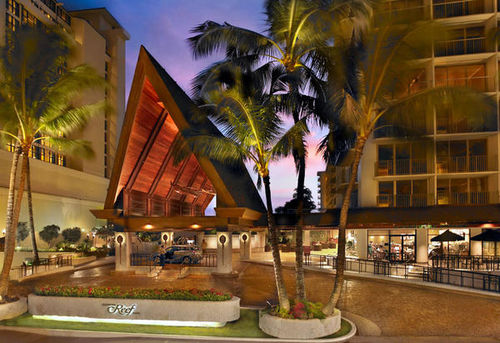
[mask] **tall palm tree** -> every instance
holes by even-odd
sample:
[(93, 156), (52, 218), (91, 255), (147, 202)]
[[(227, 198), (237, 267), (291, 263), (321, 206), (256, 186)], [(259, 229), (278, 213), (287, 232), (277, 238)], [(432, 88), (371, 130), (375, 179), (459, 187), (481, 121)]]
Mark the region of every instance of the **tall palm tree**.
[[(317, 50), (330, 44), (331, 38), (330, 33), (338, 31), (347, 21), (351, 22), (354, 15), (365, 15), (370, 12), (369, 1), (365, 0), (266, 0), (265, 5), (267, 35), (225, 23), (219, 24), (209, 20), (192, 30), (196, 35), (189, 39), (195, 58), (204, 57), (219, 51), (226, 51), (226, 59), (211, 66), (199, 75), (199, 79), (205, 78), (211, 73), (229, 63), (253, 69), (260, 78), (261, 87), (265, 87), (266, 83), (271, 90), (280, 83), (279, 91), (294, 101), (283, 101), (279, 105), (285, 110), (282, 105), (287, 103), (291, 106), (284, 112), (292, 115), (295, 124), (301, 120), (303, 112), (299, 105), (305, 104), (296, 100), (306, 97), (306, 91), (314, 95), (321, 91), (322, 75), (318, 75), (310, 66), (315, 57)], [(303, 264), (303, 250), (302, 233), (306, 151), (305, 140), (303, 145), (297, 146), (293, 153), (297, 174), (298, 224), (296, 228), (296, 293), (298, 299), (306, 299)]]
[[(79, 106), (73, 105), (86, 90), (93, 90), (106, 87), (106, 82), (90, 66), (82, 65), (67, 69), (66, 61), (72, 52), (71, 39), (61, 33), (51, 29), (43, 30), (27, 26), (23, 26), (8, 34), (8, 43), (1, 51), (2, 79), (0, 83), (0, 121), (2, 138), (11, 142), (16, 147), (12, 164), (7, 213), (6, 244), (3, 267), (0, 277), (0, 296), (6, 296), (8, 288), (9, 274), (13, 259), (16, 230), (27, 176), (30, 151), (37, 142), (49, 145), (63, 152), (77, 154), (83, 157), (93, 156), (89, 141), (69, 138), (72, 133), (83, 127), (92, 116), (107, 109), (106, 103), (102, 102)], [(14, 200), (17, 161), (21, 157), (21, 166), (19, 186)], [(34, 239), (34, 227), (32, 227), (32, 238)]]
[(280, 308), (288, 312), (290, 306), (284, 282), (280, 254), (278, 245), (279, 234), (275, 224), (271, 194), (269, 164), (279, 158), (289, 156), (301, 141), (307, 130), (304, 119), (300, 121), (287, 130), (283, 130), (283, 122), (274, 110), (275, 106), (274, 102), (280, 99), (261, 92), (261, 89), (255, 89), (255, 82), (250, 74), (243, 73), (240, 68), (226, 69), (204, 87), (204, 91), (201, 95), (205, 105), (200, 106), (207, 111), (217, 126), (221, 129), (223, 136), (211, 134), (207, 132), (185, 132), (186, 142), (190, 150), (198, 154), (229, 164), (240, 164), (245, 161), (252, 164), (259, 177), (258, 184), (264, 183), (266, 199), (268, 226), (270, 234), (275, 278)]
[[(399, 14), (394, 16), (379, 17), (376, 26), (372, 24), (356, 41), (351, 39), (336, 43), (336, 49), (330, 49), (327, 59), (331, 101), (331, 106), (336, 109), (336, 115), (355, 133), (354, 152), (349, 183), (345, 191), (340, 214), (337, 265), (335, 283), (328, 302), (323, 309), (324, 314), (332, 313), (340, 297), (344, 278), (346, 237), (345, 233), (351, 196), (357, 178), (359, 166), (365, 144), (375, 130), (390, 126), (407, 135), (426, 135), (425, 118), (432, 118), (437, 106), (445, 106), (452, 110), (454, 114), (472, 119), (476, 122), (481, 122), (481, 116), (472, 114), (486, 114), (495, 109), (495, 104), (487, 95), (464, 88), (441, 87), (431, 88), (421, 88), (415, 75), (422, 66), (418, 61), (430, 53), (435, 39), (441, 39), (445, 31), (435, 24), (424, 21), (419, 21)], [(350, 142), (348, 137), (344, 142)]]

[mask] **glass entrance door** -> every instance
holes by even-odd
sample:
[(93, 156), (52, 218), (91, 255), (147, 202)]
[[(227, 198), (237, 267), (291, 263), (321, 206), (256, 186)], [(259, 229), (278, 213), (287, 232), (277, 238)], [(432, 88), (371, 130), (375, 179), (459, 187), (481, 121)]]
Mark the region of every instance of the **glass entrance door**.
[(390, 261), (397, 262), (410, 262), (415, 261), (415, 235), (390, 235), (389, 240), (389, 246), (390, 256), (389, 254)]

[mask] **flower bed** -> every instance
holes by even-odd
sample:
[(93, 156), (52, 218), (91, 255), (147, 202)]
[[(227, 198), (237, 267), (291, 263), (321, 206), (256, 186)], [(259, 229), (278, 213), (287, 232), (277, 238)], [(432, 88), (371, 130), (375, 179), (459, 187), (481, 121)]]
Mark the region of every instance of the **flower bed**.
[(36, 288), (34, 294), (41, 296), (76, 297), (110, 298), (129, 299), (173, 300), (209, 301), (226, 301), (232, 299), (232, 294), (220, 292), (214, 289), (207, 290), (191, 289), (187, 290), (161, 289), (122, 289), (118, 287), (80, 287), (58, 286), (56, 287), (46, 287)]
[(291, 299), (290, 304), (290, 311), (284, 311), (279, 308), (279, 306), (272, 308), (269, 312), (270, 315), (275, 316), (286, 319), (325, 319), (326, 317), (322, 310), (323, 305), (317, 301), (316, 303), (304, 301), (305, 302), (297, 302)]
[(0, 320), (4, 320), (16, 317), (26, 312), (27, 312), (27, 302), (25, 297), (21, 297), (21, 298), (0, 304)]
[[(138, 289), (124, 290), (119, 288), (103, 287), (86, 288), (82, 287), (46, 287), (37, 289), (34, 294), (30, 294), (28, 298), (28, 309), (31, 314), (39, 316), (78, 317), (91, 318), (91, 319), (129, 321), (140, 323), (146, 321), (181, 321), (180, 326), (199, 325), (188, 322), (205, 322), (211, 324), (223, 325), (227, 322), (239, 319), (240, 315), (240, 299), (229, 294), (210, 290), (202, 290)], [(161, 325), (171, 325), (171, 323), (164, 323)]]

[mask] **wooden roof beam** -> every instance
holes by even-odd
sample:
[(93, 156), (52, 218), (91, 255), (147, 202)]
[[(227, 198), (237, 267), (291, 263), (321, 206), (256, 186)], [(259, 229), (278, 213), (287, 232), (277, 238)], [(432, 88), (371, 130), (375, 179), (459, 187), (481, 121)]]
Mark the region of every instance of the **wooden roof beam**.
[(155, 123), (151, 133), (148, 138), (133, 169), (131, 175), (124, 188), (127, 189), (131, 189), (137, 178), (153, 146), (155, 141), (163, 126), (168, 116), (168, 112), (165, 110), (163, 110)]
[(173, 151), (171, 147), (176, 145), (176, 143), (180, 138), (181, 140), (181, 134), (179, 131), (174, 138), (174, 139), (168, 151), (163, 160), (162, 164), (157, 173), (152, 183), (148, 193), (150, 196), (155, 192), (164, 173), (170, 161), (173, 156)]
[(184, 159), (184, 160), (181, 165), (181, 166), (177, 172), (175, 177), (169, 190), (165, 198), (166, 200), (167, 201), (168, 201), (172, 194), (174, 190), (174, 184), (175, 186), (178, 182), (184, 170), (189, 162), (190, 158), (191, 160), (191, 155)]

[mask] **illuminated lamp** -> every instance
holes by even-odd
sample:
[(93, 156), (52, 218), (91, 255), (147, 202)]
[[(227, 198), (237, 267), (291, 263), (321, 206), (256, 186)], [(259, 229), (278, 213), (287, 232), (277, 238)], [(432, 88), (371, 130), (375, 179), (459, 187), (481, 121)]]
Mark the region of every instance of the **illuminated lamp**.
[(132, 324), (151, 325), (174, 326), (203, 327), (222, 327), (226, 324), (222, 322), (208, 322), (186, 321), (164, 320), (152, 320), (130, 319), (131, 320), (123, 319), (99, 318), (95, 318), (72, 316), (41, 315), (33, 315), (34, 319), (46, 320), (65, 321), (77, 322), (96, 323)]
[(195, 229), (199, 229), (201, 226), (198, 224), (193, 224), (192, 223), (191, 228)]
[(486, 223), (484, 224), (483, 224), (479, 227), (484, 228), (494, 228), (495, 226), (491, 223)]
[(145, 224), (147, 225), (144, 225), (144, 228), (148, 230), (153, 229), (153, 225), (149, 224)]

